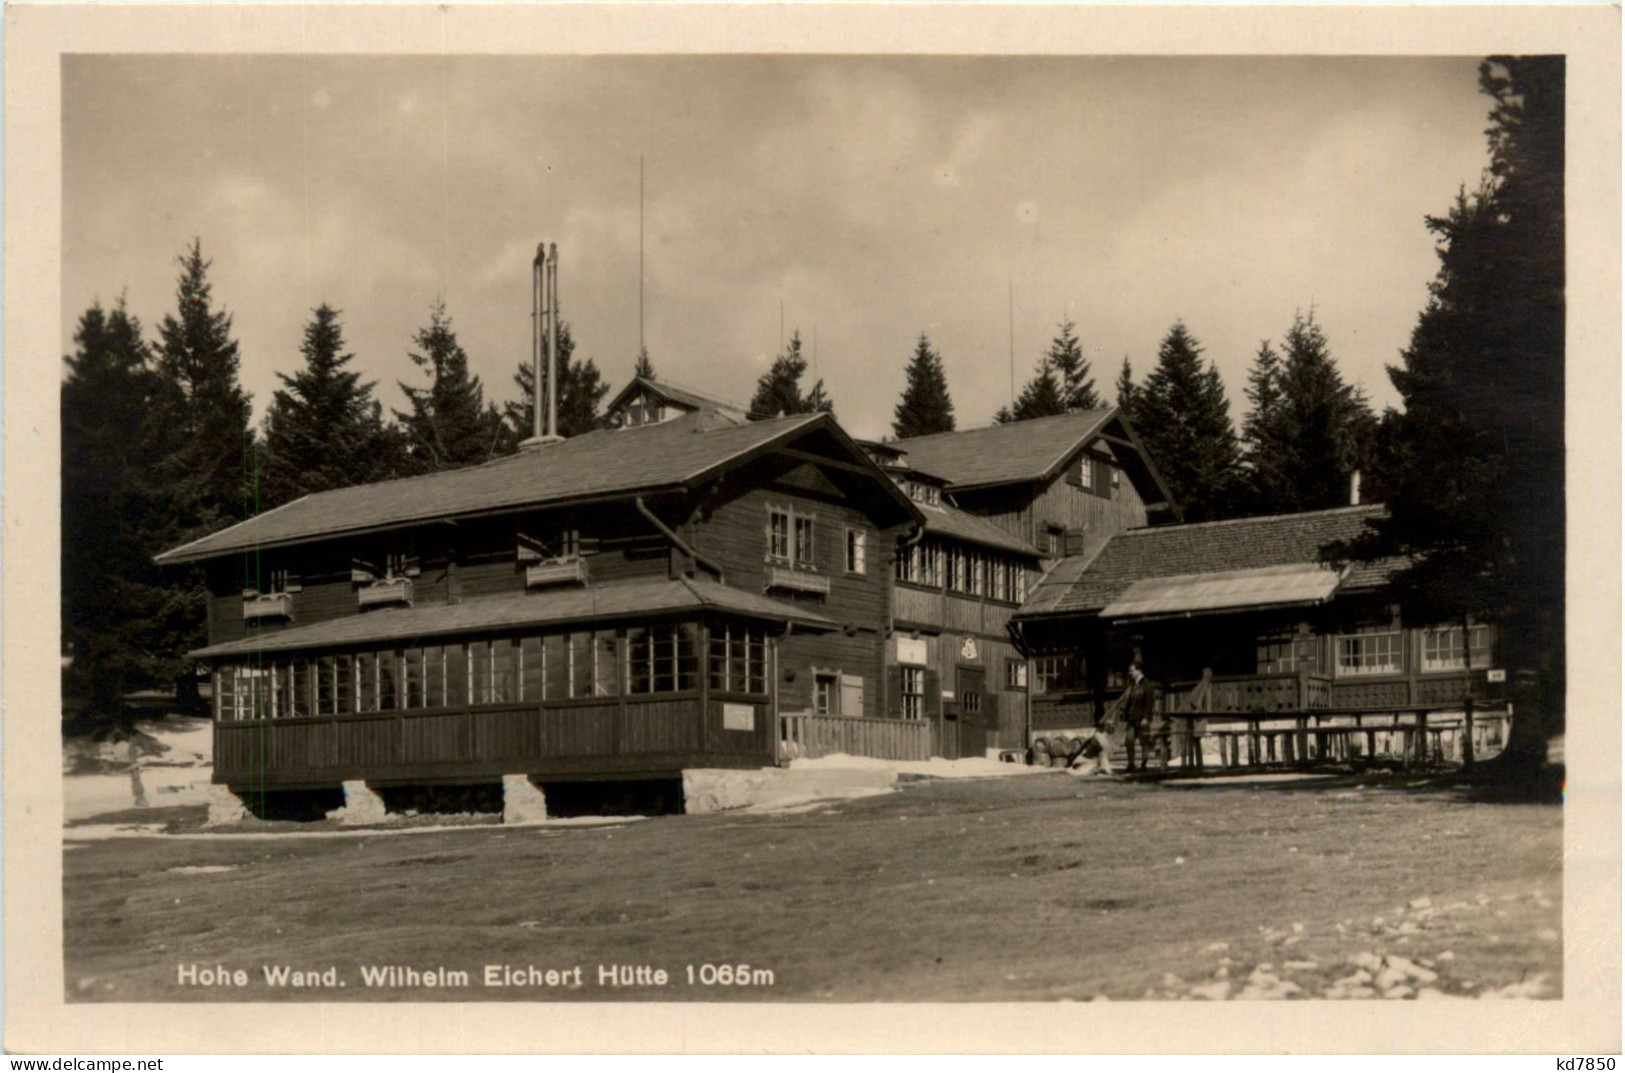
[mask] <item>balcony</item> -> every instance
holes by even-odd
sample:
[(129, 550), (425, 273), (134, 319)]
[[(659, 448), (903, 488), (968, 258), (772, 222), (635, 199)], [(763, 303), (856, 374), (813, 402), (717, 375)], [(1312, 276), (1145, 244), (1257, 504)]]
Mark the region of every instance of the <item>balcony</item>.
[(291, 620), (293, 613), (293, 599), (290, 593), (269, 593), (245, 597), (243, 608), (243, 620), (249, 623), (278, 620)]
[(766, 586), (768, 590), (776, 589), (815, 593), (827, 595), (831, 592), (831, 583), (829, 577), (810, 572), (797, 570), (791, 567), (778, 565), (768, 565)]
[(578, 557), (545, 560), (528, 566), (525, 573), (527, 589), (567, 585), (586, 585), (588, 581), (586, 561)]
[(413, 584), (411, 578), (397, 577), (371, 581), (357, 590), (358, 606), (360, 610), (393, 605), (413, 606)]

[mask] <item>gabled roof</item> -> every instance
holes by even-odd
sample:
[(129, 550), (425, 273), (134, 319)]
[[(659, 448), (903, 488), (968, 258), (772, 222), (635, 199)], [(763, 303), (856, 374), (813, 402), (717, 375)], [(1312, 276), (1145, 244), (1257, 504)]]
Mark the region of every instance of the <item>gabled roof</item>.
[(925, 528), (928, 533), (952, 538), (1037, 559), (1042, 557), (1036, 548), (984, 519), (945, 504), (939, 508), (928, 505), (921, 507), (925, 517)]
[[(1323, 545), (1353, 538), (1365, 530), (1367, 521), (1385, 513), (1380, 503), (1321, 511), (1137, 529), (1114, 535), (1090, 562), (1062, 570), (1070, 560), (1063, 560), (1045, 580), (1072, 575), (1068, 584), (1043, 592), (1043, 601), (1032, 601), (1017, 614), (1021, 619), (1060, 614), (1093, 614), (1119, 599), (1136, 581), (1253, 570), (1271, 567), (1319, 564)], [(1350, 566), (1340, 582), (1339, 591), (1378, 589), (1401, 564), (1395, 560)]]
[(441, 519), (497, 513), (535, 506), (558, 506), (629, 498), (634, 495), (689, 491), (725, 470), (822, 431), (846, 448), (851, 463), (865, 469), (907, 516), (919, 521), (920, 511), (825, 413), (718, 426), (708, 413), (695, 413), (665, 422), (620, 430), (599, 430), (471, 467), (312, 494), (157, 556), (159, 563), (195, 561), (251, 548), (278, 546)]
[(748, 418), (748, 409), (734, 402), (700, 392), (665, 381), (635, 376), (606, 406), (606, 413), (612, 413), (640, 388), (648, 390), (666, 400), (692, 410), (708, 410), (722, 413), (742, 421)]
[(650, 617), (710, 610), (824, 631), (838, 629), (837, 623), (817, 613), (758, 594), (706, 580), (654, 578), (569, 589), (472, 599), (458, 603), (378, 610), (259, 634), (189, 652), (189, 658), (214, 658), (332, 648), (549, 625)]
[(957, 491), (991, 485), (1043, 480), (1055, 476), (1068, 459), (1108, 422), (1116, 411), (1107, 409), (1079, 412), (899, 440), (894, 446), (907, 452), (907, 465), (948, 478)]
[(904, 466), (947, 479), (956, 493), (1002, 485), (1052, 481), (1076, 454), (1093, 440), (1104, 439), (1112, 444), (1123, 467), (1150, 510), (1167, 509), (1177, 514), (1177, 506), (1140, 440), (1119, 410), (1111, 408), (1063, 414), (896, 441), (895, 446), (906, 452)]

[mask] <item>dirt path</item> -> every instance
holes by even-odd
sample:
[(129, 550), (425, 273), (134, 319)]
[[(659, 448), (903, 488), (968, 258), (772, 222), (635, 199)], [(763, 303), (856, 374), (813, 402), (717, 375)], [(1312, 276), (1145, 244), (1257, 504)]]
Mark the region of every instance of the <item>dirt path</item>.
[[(65, 854), (67, 986), (71, 1000), (588, 999), (738, 1000), (1028, 1000), (1074, 998), (1478, 995), (1499, 990), (1555, 997), (1561, 988), (1561, 809), (1468, 803), (1437, 793), (1341, 788), (1166, 788), (1085, 782), (1059, 776), (910, 785), (898, 793), (803, 814), (658, 818), (613, 829), (479, 828), (398, 838), (209, 841), (154, 838), (90, 843)], [(268, 985), (263, 965), (313, 971), (314, 988)], [(188, 970), (243, 972), (246, 985), (191, 984)], [(521, 986), (485, 986), (488, 965), (524, 968)], [(448, 972), (415, 986), (383, 971), (390, 965)], [(629, 966), (628, 986), (600, 983), (600, 966)]]

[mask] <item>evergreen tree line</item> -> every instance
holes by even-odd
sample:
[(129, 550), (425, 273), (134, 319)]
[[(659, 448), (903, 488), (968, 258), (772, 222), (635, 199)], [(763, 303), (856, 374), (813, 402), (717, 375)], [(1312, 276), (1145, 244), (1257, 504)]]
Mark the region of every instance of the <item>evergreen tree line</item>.
[[(240, 356), (230, 313), (216, 306), (200, 241), (180, 255), (175, 311), (164, 316), (150, 341), (121, 296), (109, 309), (96, 302), (79, 318), (62, 388), (62, 622), (66, 694), (82, 698), (95, 719), (120, 715), (120, 697), (137, 689), (179, 683), (183, 699), (191, 684), (183, 654), (203, 642), (207, 591), (201, 567), (154, 566), (153, 555), (314, 492), (474, 464), (514, 452), (531, 431), (535, 388), (531, 364), (520, 362), (513, 377), (519, 398), (499, 404), (487, 399), (443, 303), (431, 307), (427, 324), (414, 334), (408, 357), (421, 376), (399, 383), (407, 408), (386, 414), (371, 382), (363, 381), (345, 344), (339, 311), (323, 303), (305, 324), (295, 372), (277, 374), (281, 382), (258, 429), (251, 424), (250, 399), (239, 383)], [(578, 360), (568, 323), (560, 324), (559, 428), (566, 437), (592, 429), (609, 386), (592, 359)], [(638, 355), (637, 375), (654, 376), (647, 350)]]
[[(1116, 386), (1117, 405), (1140, 436), (1188, 521), (1311, 510), (1348, 503), (1353, 472), (1370, 466), (1380, 424), (1361, 390), (1343, 381), (1313, 310), (1296, 316), (1280, 345), (1262, 341), (1248, 380), (1247, 397), (1252, 406), (1238, 435), (1217, 366), (1202, 360), (1203, 348), (1180, 320), (1173, 325), (1159, 347), (1156, 364), (1143, 383), (1136, 384), (1126, 356)], [(1065, 319), (1012, 405), (999, 409), (994, 421), (1004, 423), (1105, 408), (1073, 320)], [(923, 333), (907, 366), (905, 391), (894, 411), (893, 432), (899, 438), (954, 430), (954, 413), (940, 356)]]

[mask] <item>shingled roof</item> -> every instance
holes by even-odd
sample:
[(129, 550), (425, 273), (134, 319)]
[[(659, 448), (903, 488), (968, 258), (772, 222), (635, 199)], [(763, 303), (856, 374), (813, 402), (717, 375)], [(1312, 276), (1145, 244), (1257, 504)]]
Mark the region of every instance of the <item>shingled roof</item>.
[[(1050, 573), (1033, 599), (1017, 614), (1021, 619), (1064, 614), (1092, 614), (1114, 602), (1137, 580), (1218, 573), (1320, 562), (1320, 549), (1328, 543), (1352, 539), (1364, 530), (1368, 520), (1383, 515), (1383, 506), (1376, 504), (1303, 513), (1137, 529), (1114, 535), (1091, 561), (1063, 560)], [(1338, 591), (1379, 588), (1401, 564), (1397, 559), (1367, 564), (1352, 564)]]
[(980, 517), (945, 505), (941, 507), (924, 506), (922, 510), (925, 516), (925, 528), (928, 533), (951, 537), (962, 541), (1026, 556), (1035, 559), (1042, 557), (1035, 547)]
[(1053, 475), (1088, 439), (1101, 430), (1116, 413), (1113, 409), (1084, 411), (972, 429), (903, 439), (891, 444), (907, 453), (906, 465), (947, 478), (959, 490), (992, 485), (1041, 480)]
[(373, 611), (254, 635), (189, 652), (190, 658), (210, 658), (360, 645), (548, 625), (635, 618), (713, 610), (778, 623), (793, 623), (807, 629), (830, 631), (838, 625), (823, 615), (761, 595), (707, 580), (657, 578), (586, 587), (472, 599), (454, 604), (437, 604)]
[(709, 410), (722, 413), (741, 421), (747, 420), (748, 408), (737, 403), (665, 381), (643, 377), (635, 377), (606, 405), (606, 413), (612, 413), (632, 394), (641, 388), (646, 388), (667, 400), (694, 410)]
[[(822, 429), (848, 444), (854, 460), (873, 465), (826, 413), (718, 426), (708, 413), (695, 413), (665, 422), (621, 430), (599, 430), (471, 467), (312, 494), (157, 556), (159, 563), (195, 561), (249, 548), (274, 546), (437, 519), (536, 506), (599, 501), (690, 489), (725, 469)], [(877, 466), (873, 474), (905, 511), (917, 517), (918, 511)]]

